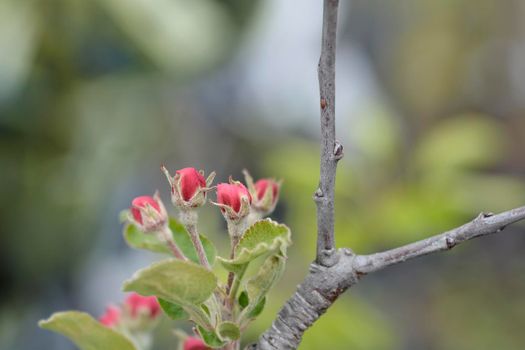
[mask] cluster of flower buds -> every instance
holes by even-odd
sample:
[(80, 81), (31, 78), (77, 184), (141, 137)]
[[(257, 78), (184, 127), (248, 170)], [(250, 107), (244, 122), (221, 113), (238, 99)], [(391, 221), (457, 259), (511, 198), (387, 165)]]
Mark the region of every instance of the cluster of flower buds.
[(124, 329), (131, 332), (138, 331), (146, 331), (155, 325), (161, 313), (160, 305), (159, 304), (154, 296), (142, 296), (136, 293), (131, 293), (125, 300), (123, 304), (119, 306), (111, 305), (107, 307), (105, 313), (98, 319), (102, 324), (110, 328), (120, 329)]
[[(247, 171), (244, 171), (247, 187), (243, 184), (230, 178), (228, 183), (220, 183), (212, 188), (212, 183), (215, 177), (214, 171), (205, 180), (203, 172), (191, 167), (184, 168), (176, 171), (173, 177), (163, 165), (161, 169), (167, 177), (171, 190), (171, 200), (173, 205), (179, 209), (181, 222), (185, 225), (191, 237), (202, 264), (207, 265), (203, 248), (196, 230), (197, 214), (195, 209), (205, 204), (207, 195), (210, 190), (216, 188), (216, 202), (211, 202), (220, 208), (224, 217), (235, 232), (232, 236), (239, 236), (246, 224), (270, 214), (274, 210), (278, 200), (281, 182), (270, 178), (260, 179), (255, 183)], [(130, 221), (145, 233), (162, 231), (164, 239), (168, 241), (172, 235), (166, 234), (167, 229), (168, 217), (166, 210), (157, 192), (153, 197), (145, 196), (137, 197), (132, 201)], [(169, 242), (175, 250), (179, 250), (174, 242)], [(244, 220), (250, 215), (250, 219)]]
[(206, 196), (215, 177), (215, 173), (213, 172), (204, 180), (204, 171), (197, 171), (195, 168), (189, 167), (177, 170), (175, 176), (171, 176), (168, 170), (163, 165), (161, 169), (165, 174), (171, 187), (171, 198), (173, 205), (182, 209), (187, 208), (195, 208), (204, 205), (206, 201)]
[(142, 196), (134, 198), (131, 204), (131, 215), (128, 219), (132, 222), (142, 231), (147, 233), (159, 231), (162, 227), (166, 225), (168, 220), (168, 215), (157, 191), (153, 197), (149, 196)]

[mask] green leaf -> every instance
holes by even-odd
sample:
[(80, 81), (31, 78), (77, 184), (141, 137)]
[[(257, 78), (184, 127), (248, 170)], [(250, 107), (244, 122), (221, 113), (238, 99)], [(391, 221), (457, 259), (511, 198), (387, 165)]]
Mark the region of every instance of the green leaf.
[(219, 337), (215, 332), (216, 331), (209, 331), (204, 328), (200, 326), (197, 326), (197, 330), (206, 345), (213, 348), (219, 348), (225, 345), (227, 343)]
[(189, 305), (199, 305), (209, 298), (212, 294), (217, 284), (217, 278), (212, 272), (201, 266), (194, 263), (172, 259), (158, 262), (136, 272), (131, 279), (124, 283), (124, 291), (134, 291), (142, 295), (147, 296), (153, 295), (171, 302), (182, 306)]
[(265, 219), (256, 222), (248, 228), (240, 240), (235, 249), (235, 258), (231, 259), (218, 258), (224, 267), (231, 271), (238, 271), (242, 265), (248, 264), (249, 262), (262, 255), (278, 251), (284, 256), (286, 252), (286, 248), (291, 244), (291, 234), (289, 229), (286, 225), (280, 224), (270, 219)]
[(219, 325), (218, 330), (219, 337), (226, 341), (231, 341), (236, 340), (240, 338), (240, 331), (239, 326), (232, 322), (224, 322)]
[(273, 286), (283, 273), (285, 262), (284, 257), (277, 255), (268, 257), (256, 275), (247, 282), (246, 287), (246, 292), (249, 302), (249, 303), (242, 312), (241, 319), (243, 320), (251, 318), (260, 313), (264, 307), (264, 300), (266, 295), (272, 286)]
[(160, 305), (165, 314), (173, 320), (186, 319), (189, 317), (188, 313), (184, 310), (182, 306), (170, 302), (161, 298), (158, 298), (159, 305)]
[[(161, 241), (155, 233), (144, 233), (137, 227), (131, 223), (128, 223), (123, 230), (123, 236), (130, 247), (138, 249), (144, 249), (158, 253), (171, 254), (170, 250), (165, 243)], [(198, 257), (189, 235), (184, 226), (176, 220), (170, 217), (170, 223), (169, 225), (173, 235), (174, 240), (187, 258), (195, 263), (199, 263)], [(214, 263), (216, 255), (216, 249), (208, 238), (201, 234), (200, 237), (202, 243), (207, 257), (211, 265)]]
[(79, 349), (84, 350), (117, 349), (122, 350), (137, 350), (132, 342), (123, 335), (111, 329), (104, 326), (99, 322), (92, 318), (89, 314), (75, 311), (69, 311), (65, 312), (59, 312), (52, 315), (49, 319), (40, 321), (39, 325), (41, 328), (57, 332), (69, 338)]

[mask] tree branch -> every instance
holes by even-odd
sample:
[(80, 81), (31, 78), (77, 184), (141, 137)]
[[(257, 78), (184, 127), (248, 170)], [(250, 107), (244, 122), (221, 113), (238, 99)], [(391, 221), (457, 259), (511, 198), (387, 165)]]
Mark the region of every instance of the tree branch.
[(500, 232), (508, 225), (525, 219), (525, 207), (520, 207), (495, 215), (482, 213), (475, 219), (464, 225), (441, 234), (410, 244), (384, 252), (368, 255), (354, 255), (351, 250), (344, 248), (336, 251), (336, 264), (328, 267), (313, 263), (308, 274), (304, 280), (298, 287), (295, 293), (285, 304), (278, 314), (271, 327), (262, 334), (257, 344), (252, 345), (251, 349), (272, 350), (297, 349), (304, 333), (335, 301), (346, 290), (357, 283), (359, 279), (368, 273), (417, 257), (436, 252), (448, 250), (461, 243), (474, 238)]
[(329, 266), (335, 262), (333, 258), (335, 250), (334, 229), (334, 191), (337, 161), (343, 157), (343, 146), (335, 140), (335, 67), (336, 39), (338, 8), (339, 0), (324, 0), (323, 17), (322, 42), (321, 54), (318, 65), (318, 72), (321, 114), (320, 118), (321, 126), (321, 141), (320, 178), (319, 185), (313, 196), (317, 206), (317, 223), (318, 227), (317, 250), (317, 262), (322, 265)]
[(414, 258), (436, 252), (448, 250), (465, 241), (475, 238), (499, 232), (508, 225), (524, 219), (525, 217), (525, 207), (520, 207), (497, 215), (482, 213), (475, 219), (464, 225), (441, 234), (419, 241), (383, 252), (367, 255), (356, 256), (354, 263), (354, 268), (358, 274), (364, 274), (376, 271), (395, 264)]

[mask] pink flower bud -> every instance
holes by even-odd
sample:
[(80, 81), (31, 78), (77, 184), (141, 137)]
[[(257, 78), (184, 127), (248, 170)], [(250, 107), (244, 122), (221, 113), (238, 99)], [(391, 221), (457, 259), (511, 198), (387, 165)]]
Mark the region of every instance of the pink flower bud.
[(207, 347), (203, 341), (197, 338), (193, 337), (188, 337), (184, 340), (183, 349), (184, 350), (211, 350), (211, 348)]
[(271, 204), (275, 204), (278, 199), (279, 191), (279, 184), (275, 181), (272, 179), (260, 179), (255, 183), (255, 187), (257, 195), (257, 200), (262, 201), (266, 194), (266, 190), (271, 191)]
[(281, 182), (271, 178), (263, 178), (254, 183), (253, 179), (247, 170), (243, 170), (249, 191), (254, 198), (252, 205), (255, 214), (261, 217), (268, 215), (274, 210), (278, 200)]
[(217, 203), (213, 203), (219, 206), (227, 219), (234, 220), (238, 220), (244, 217), (249, 213), (250, 205), (252, 201), (252, 197), (245, 186), (241, 183), (230, 179), (230, 183), (222, 183), (217, 185)]
[(135, 220), (141, 224), (143, 224), (143, 221), (142, 214), (141, 210), (146, 209), (149, 204), (152, 208), (154, 208), (159, 214), (160, 212), (160, 207), (158, 203), (152, 197), (148, 196), (141, 196), (133, 199), (132, 204), (131, 211), (133, 216)]
[(160, 306), (155, 296), (142, 296), (136, 293), (131, 293), (125, 300), (124, 304), (128, 309), (130, 313), (131, 317), (135, 318), (140, 316), (145, 315), (152, 319), (156, 318), (160, 313)]
[(174, 205), (182, 209), (195, 208), (203, 205), (206, 201), (206, 193), (211, 185), (215, 176), (214, 171), (205, 179), (202, 171), (198, 171), (194, 168), (190, 167), (177, 170), (175, 176), (171, 176), (166, 168), (162, 165), (161, 169), (165, 174), (171, 186), (171, 200)]
[(180, 179), (179, 181), (182, 199), (187, 202), (191, 200), (194, 195), (201, 189), (206, 187), (206, 182), (203, 175), (194, 168), (188, 167), (176, 171), (176, 174), (178, 174)]
[(141, 230), (148, 233), (157, 231), (167, 224), (168, 216), (165, 208), (157, 192), (153, 197), (147, 196), (143, 196), (137, 197), (132, 201), (130, 210), (132, 215), (128, 219), (135, 224)]
[(105, 326), (110, 328), (115, 326), (120, 322), (121, 312), (119, 308), (115, 306), (111, 305), (106, 308), (105, 312), (99, 319), (100, 322)]

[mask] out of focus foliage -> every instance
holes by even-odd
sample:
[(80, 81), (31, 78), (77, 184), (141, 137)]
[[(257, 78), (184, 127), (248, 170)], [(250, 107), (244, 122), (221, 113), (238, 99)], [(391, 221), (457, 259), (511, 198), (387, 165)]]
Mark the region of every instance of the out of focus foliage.
[[(282, 302), (293, 292), (315, 254), (315, 206), (311, 198), (318, 180), (318, 107), (315, 68), (319, 47), (321, 0), (307, 0), (298, 5), (277, 0), (261, 2), (234, 0), (40, 0), (0, 0), (0, 283), (0, 349), (72, 349), (70, 344), (36, 328), (36, 321), (57, 309), (81, 309), (97, 315), (107, 302), (123, 299), (119, 288), (125, 277), (154, 257), (127, 249), (121, 238), (117, 214), (137, 195), (151, 193), (158, 187), (166, 196), (168, 188), (157, 167), (163, 162), (174, 168), (192, 166), (240, 178), (240, 169), (248, 167), (255, 176), (274, 176), (285, 180), (277, 215), (291, 226), (294, 236), (287, 271), (258, 322), (249, 329), (253, 339), (270, 323)], [(346, 149), (338, 171), (336, 214), (337, 244), (363, 253), (384, 249), (454, 227), (484, 211), (498, 211), (525, 204), (525, 63), (525, 4), (513, 0), (407, 1), (394, 2), (361, 0), (342, 3), (338, 52), (338, 135)], [(301, 349), (500, 349), (521, 350), (525, 341), (523, 311), (525, 235), (512, 233), (524, 228), (517, 226), (500, 236), (469, 243), (446, 255), (425, 258), (368, 277), (344, 296), (306, 336)], [(222, 222), (217, 211), (205, 210), (202, 231), (216, 239)], [(159, 332), (158, 350), (174, 342), (168, 321)]]

